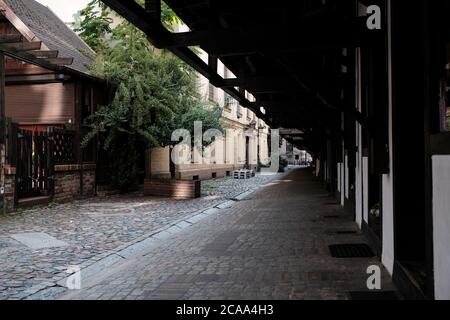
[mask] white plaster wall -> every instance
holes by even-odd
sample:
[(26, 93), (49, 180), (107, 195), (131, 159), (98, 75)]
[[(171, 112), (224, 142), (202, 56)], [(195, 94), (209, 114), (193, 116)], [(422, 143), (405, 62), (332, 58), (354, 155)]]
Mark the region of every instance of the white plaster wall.
[(356, 222), (359, 228), (363, 227), (362, 226), (362, 192), (361, 173), (361, 169), (359, 163), (359, 156), (360, 158), (359, 151), (356, 155), (357, 159), (357, 165), (355, 171), (355, 212)]
[(320, 160), (318, 159), (316, 159), (316, 177), (318, 177), (320, 172)]
[(439, 300), (450, 300), (450, 156), (432, 156), (433, 176), (433, 228), (434, 264), (435, 298)]
[(345, 164), (341, 163), (341, 168), (340, 172), (341, 178), (341, 206), (344, 206), (345, 201), (345, 174), (344, 165)]
[[(361, 125), (357, 122), (356, 129), (356, 145), (358, 148), (358, 152), (356, 152), (356, 158), (355, 181), (355, 212), (356, 222), (360, 229), (362, 228), (363, 212), (363, 196), (362, 169), (362, 153), (360, 152), (362, 149), (362, 129)], [(355, 71), (356, 75), (356, 81), (355, 85), (356, 87), (355, 94), (356, 104), (358, 111), (362, 111), (361, 90), (361, 67), (360, 63), (361, 59), (360, 53), (360, 49), (356, 47), (356, 52), (355, 56), (356, 62), (356, 66)]]
[(382, 237), (383, 248), (382, 249), (382, 261), (388, 272), (392, 275), (393, 271), (394, 261), (394, 228), (393, 205), (393, 188), (392, 175), (390, 174), (388, 175), (383, 175), (382, 180), (382, 205), (383, 209), (382, 228), (383, 232)]
[(338, 192), (341, 192), (342, 188), (341, 190), (341, 171), (342, 163), (338, 163), (337, 166), (337, 175), (338, 181), (337, 188)]
[(345, 174), (344, 172), (345, 182), (345, 198), (348, 199), (349, 199), (349, 170), (348, 161), (348, 157), (346, 154), (345, 159), (345, 163), (344, 168)]
[(362, 157), (362, 165), (363, 169), (362, 171), (363, 179), (362, 177), (363, 185), (363, 219), (367, 224), (368, 222), (368, 216), (369, 212), (368, 205), (369, 207), (368, 200), (368, 176), (369, 172), (368, 163), (368, 157)]
[[(383, 248), (382, 249), (382, 261), (385, 266), (392, 276), (393, 271), (394, 261), (394, 218), (393, 195), (393, 191), (392, 168), (390, 174), (384, 174), (382, 177), (382, 211), (383, 209), (382, 228), (383, 232), (382, 237)], [(393, 164), (392, 161), (392, 151), (391, 154), (391, 169)], [(392, 137), (391, 139), (391, 151), (392, 149)]]
[(388, 38), (389, 48), (388, 59), (389, 103), (389, 139), (390, 161), (390, 173), (382, 176), (382, 206), (383, 210), (382, 227), (382, 242), (383, 246), (382, 251), (382, 262), (390, 274), (393, 275), (394, 257), (394, 216), (393, 193), (393, 148), (392, 125), (392, 89), (391, 54), (390, 47), (391, 49), (390, 14), (390, 0), (389, 0), (388, 7)]
[[(356, 167), (355, 172), (356, 170), (355, 179), (355, 210), (356, 222), (360, 228), (362, 228), (363, 214), (363, 184), (362, 177), (363, 179), (362, 169), (363, 171), (362, 164), (362, 159), (361, 152), (358, 151), (356, 154)], [(361, 138), (362, 128), (358, 123), (356, 127), (357, 133), (357, 142), (358, 150), (361, 150), (362, 141)]]

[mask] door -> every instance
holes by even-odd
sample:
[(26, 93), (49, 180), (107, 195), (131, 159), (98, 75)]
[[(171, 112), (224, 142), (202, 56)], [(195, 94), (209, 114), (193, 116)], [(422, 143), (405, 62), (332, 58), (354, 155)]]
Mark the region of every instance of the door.
[(17, 195), (19, 199), (49, 195), (51, 190), (51, 176), (49, 160), (49, 156), (50, 152), (49, 147), (50, 146), (47, 132), (42, 132), (19, 129), (17, 136)]

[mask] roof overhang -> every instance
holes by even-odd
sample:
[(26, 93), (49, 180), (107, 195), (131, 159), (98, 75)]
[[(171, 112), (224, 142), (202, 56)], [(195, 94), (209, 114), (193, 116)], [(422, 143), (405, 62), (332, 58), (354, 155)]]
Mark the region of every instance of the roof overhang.
[[(153, 6), (143, 7), (134, 1), (114, 0), (101, 0), (144, 32), (155, 47), (168, 49), (208, 79), (215, 86), (221, 88), (233, 97), (244, 107), (248, 108), (272, 127), (281, 127), (301, 130), (304, 134), (299, 142), (307, 149), (315, 149), (326, 138), (333, 139), (341, 135), (341, 117), (343, 112), (369, 129), (368, 120), (356, 108), (344, 94), (355, 87), (353, 70), (355, 58), (350, 49), (369, 46), (385, 40), (384, 30), (369, 30), (366, 25), (368, 18), (357, 11), (357, 1), (288, 0), (262, 3), (255, 0), (200, 1), (196, 0), (165, 0), (188, 27), (190, 31), (181, 33), (173, 33), (164, 28), (155, 11), (160, 0), (145, 1)], [(218, 58), (236, 77), (232, 79), (223, 79), (217, 72)], [(190, 49), (192, 45), (199, 47), (209, 54), (208, 62), (204, 62)], [(245, 90), (256, 98), (256, 102), (251, 102), (244, 97)]]

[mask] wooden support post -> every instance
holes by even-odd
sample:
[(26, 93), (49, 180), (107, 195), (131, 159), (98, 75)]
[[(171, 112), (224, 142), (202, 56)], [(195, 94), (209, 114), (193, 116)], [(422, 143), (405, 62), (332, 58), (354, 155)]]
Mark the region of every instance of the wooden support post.
[(218, 62), (218, 58), (215, 56), (209, 55), (208, 58), (208, 64), (211, 69), (212, 69), (213, 73), (213, 74), (217, 75)]
[(1, 154), (0, 158), (1, 164), (0, 163), (1, 171), (1, 194), (3, 198), (3, 213), (6, 213), (5, 184), (6, 179), (5, 174), (6, 174), (5, 169), (6, 160), (5, 139), (5, 57), (3, 53), (4, 52), (0, 52), (0, 154)]
[(0, 124), (1, 128), (0, 137), (0, 144), (3, 146), (5, 142), (5, 57), (3, 53), (1, 51), (0, 56)]
[(145, 9), (152, 17), (156, 21), (161, 23), (161, 0), (145, 0)]

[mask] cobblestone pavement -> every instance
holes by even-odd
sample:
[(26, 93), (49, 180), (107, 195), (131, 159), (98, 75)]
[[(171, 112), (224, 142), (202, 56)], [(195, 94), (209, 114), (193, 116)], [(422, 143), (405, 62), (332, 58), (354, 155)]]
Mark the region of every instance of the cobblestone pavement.
[[(39, 290), (54, 286), (60, 275), (66, 271), (69, 265), (82, 265), (101, 258), (107, 252), (197, 211), (215, 206), (242, 193), (263, 185), (276, 177), (258, 176), (248, 180), (235, 180), (227, 178), (202, 182), (202, 198), (191, 200), (177, 200), (142, 196), (138, 194), (122, 196), (99, 197), (63, 205), (52, 205), (48, 207), (24, 211), (13, 215), (0, 215), (0, 299), (22, 299)], [(42, 232), (65, 242), (68, 246), (34, 250), (13, 239), (13, 234)]]
[[(146, 254), (124, 260), (110, 268), (105, 268), (101, 274), (88, 280), (82, 278), (82, 289), (64, 292), (58, 299), (272, 299), (348, 299), (347, 291), (367, 291), (367, 268), (372, 265), (381, 265), (377, 258), (361, 258), (339, 259), (330, 257), (328, 244), (366, 242), (360, 233), (352, 234), (347, 231), (358, 230), (350, 218), (324, 191), (308, 171), (298, 170), (271, 182), (263, 189), (238, 202), (231, 208), (222, 210), (157, 242)], [(386, 271), (382, 268), (382, 289), (387, 290), (393, 289)]]

